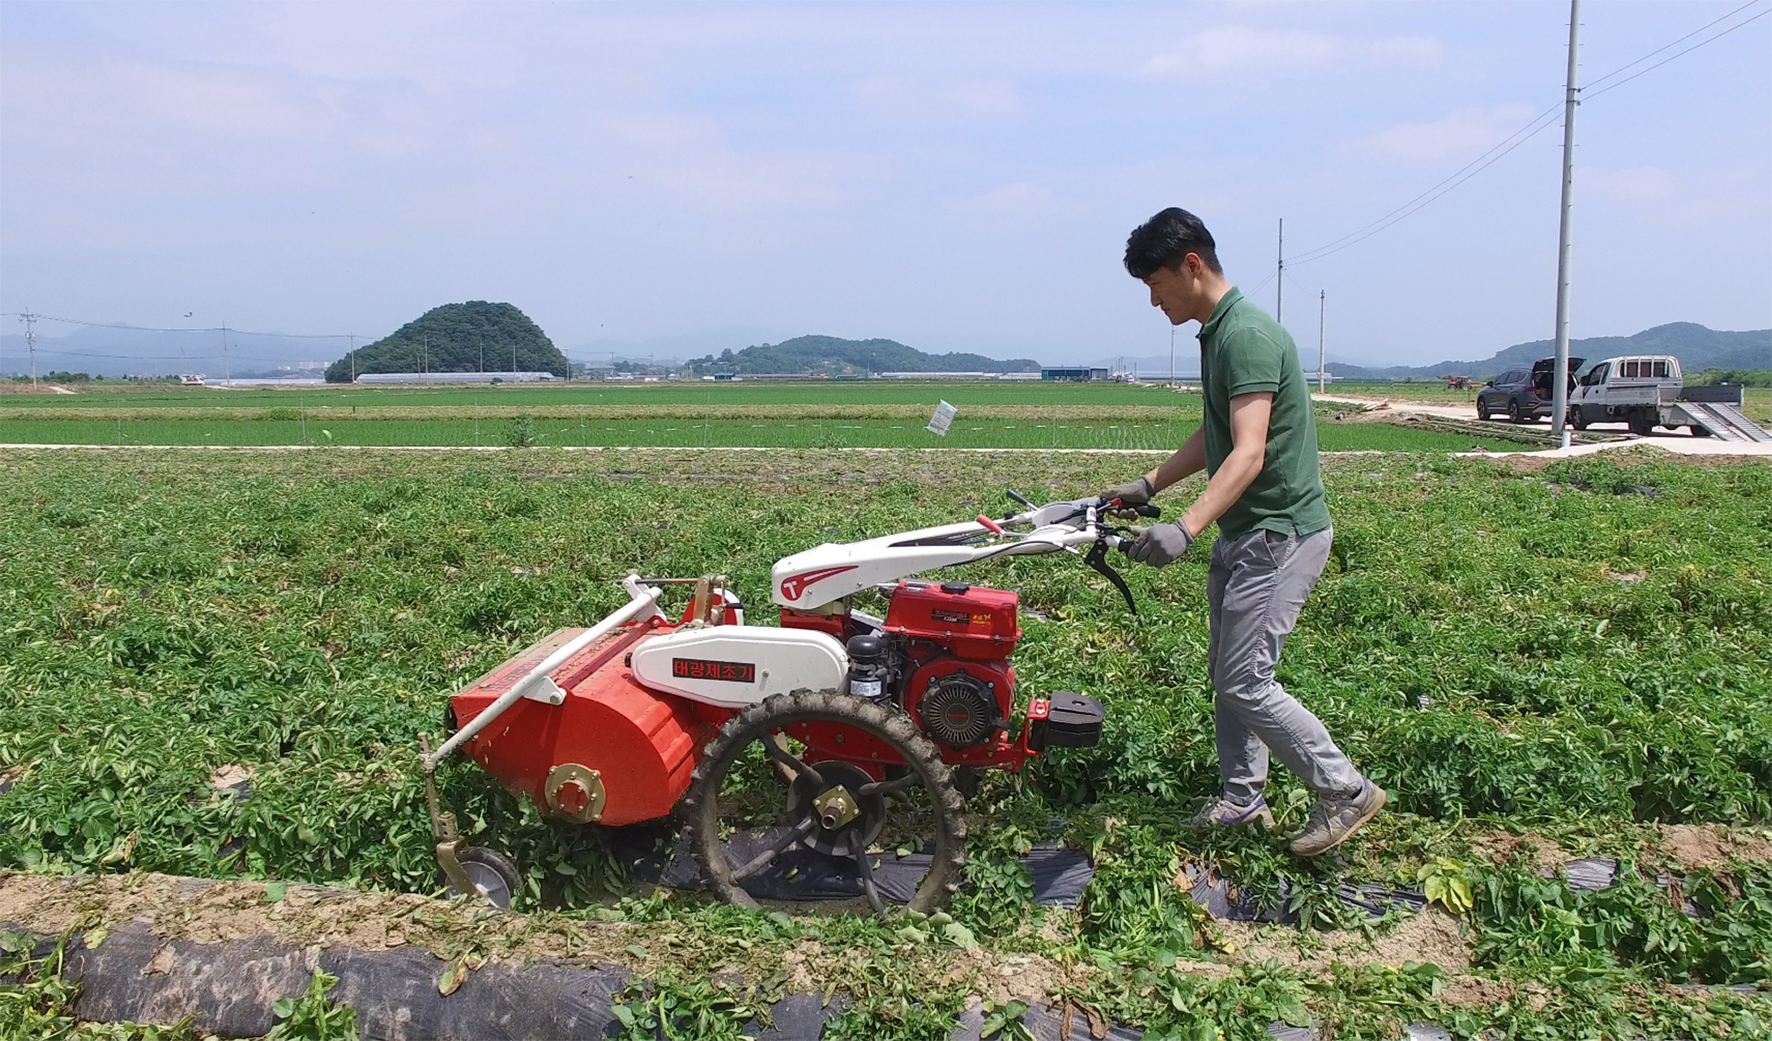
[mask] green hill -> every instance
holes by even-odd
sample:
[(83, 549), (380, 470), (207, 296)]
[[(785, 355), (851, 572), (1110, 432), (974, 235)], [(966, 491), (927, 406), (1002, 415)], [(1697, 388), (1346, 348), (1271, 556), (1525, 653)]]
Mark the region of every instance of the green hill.
[[(1708, 369), (1765, 369), (1772, 366), (1772, 330), (1716, 331), (1695, 323), (1681, 322), (1658, 326), (1630, 336), (1595, 337), (1571, 340), (1570, 355), (1591, 361), (1627, 354), (1670, 354), (1678, 358), (1687, 373)], [(1365, 367), (1329, 362), (1327, 370), (1342, 379), (1434, 378), (1443, 375), (1494, 376), (1509, 368), (1525, 367), (1554, 353), (1554, 341), (1543, 340), (1514, 345), (1482, 361), (1448, 361), (1426, 366)]]
[(569, 362), (541, 329), (513, 304), (470, 301), (436, 307), (389, 335), (361, 348), (326, 367), (325, 378), (328, 382), (349, 382), (354, 374), (374, 373), (548, 371), (563, 379), (569, 375)]
[(1030, 359), (999, 360), (972, 353), (929, 354), (890, 339), (851, 340), (821, 335), (806, 335), (775, 344), (754, 345), (735, 352), (728, 350), (718, 356), (710, 355), (686, 363), (685, 370), (694, 375), (815, 372), (833, 375), (855, 375), (886, 372), (1020, 372), (1039, 371), (1041, 364)]

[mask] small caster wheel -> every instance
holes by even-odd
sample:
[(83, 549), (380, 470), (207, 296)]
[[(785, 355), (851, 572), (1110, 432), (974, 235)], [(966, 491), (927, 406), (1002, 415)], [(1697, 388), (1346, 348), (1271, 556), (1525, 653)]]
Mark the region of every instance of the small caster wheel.
[[(465, 847), (456, 856), (463, 869), (474, 884), (478, 894), (500, 909), (509, 909), (514, 894), (521, 886), (520, 876), (514, 864), (503, 855), (483, 847)], [(466, 895), (458, 893), (452, 885), (449, 890), (453, 895)]]

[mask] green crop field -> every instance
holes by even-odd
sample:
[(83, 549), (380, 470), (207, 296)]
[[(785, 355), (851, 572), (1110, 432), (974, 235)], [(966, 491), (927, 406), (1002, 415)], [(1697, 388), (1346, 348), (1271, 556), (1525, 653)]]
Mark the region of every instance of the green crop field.
[[(722, 971), (827, 990), (850, 1002), (827, 1037), (944, 1038), (969, 994), (994, 994), (999, 967), (1044, 966), (1046, 992), (1164, 1037), (1258, 1039), (1271, 1019), (1313, 1023), (1323, 1037), (1391, 1037), (1410, 1019), (1522, 1038), (1761, 1036), (1772, 1015), (1772, 466), (1758, 461), (1699, 467), (1617, 452), (1540, 467), (1407, 454), (1332, 458), (1324, 464), (1336, 526), (1334, 558), (1285, 651), (1281, 677), (1393, 798), (1391, 811), (1335, 856), (1301, 862), (1274, 835), (1187, 835), (1179, 822), (1216, 784), (1206, 652), (1205, 545), (1163, 572), (1126, 564), (1140, 614), (1073, 558), (1030, 558), (970, 567), (959, 576), (1021, 592), (1026, 634), (1014, 660), (1023, 691), (1084, 690), (1110, 706), (1103, 747), (1046, 756), (1023, 778), (988, 776), (973, 800), (968, 878), (946, 925), (812, 912), (749, 912), (628, 889), (599, 829), (547, 823), (460, 760), (442, 770), (443, 798), (480, 842), (512, 853), (525, 875), (523, 928), (581, 937), (600, 927), (625, 929), (600, 953), (656, 981), (629, 1011), (696, 1018), (700, 1037), (737, 1037), (741, 1003), (708, 981)], [(433, 893), (440, 884), (413, 754), (419, 732), (437, 733), (448, 693), (559, 625), (585, 625), (622, 603), (618, 575), (727, 573), (752, 603), (765, 603), (770, 563), (795, 550), (1001, 510), (1003, 485), (1054, 499), (1093, 492), (1131, 469), (1102, 456), (785, 452), (769, 456), (653, 450), (609, 455), (542, 450), (483, 454), (6, 452), (0, 475), (0, 871), (110, 875), (145, 871)], [(1044, 840), (1089, 850), (1097, 870), (1078, 911), (1036, 908), (1016, 853)], [(1258, 927), (1209, 919), (1174, 882), (1183, 869), (1220, 871), (1262, 906), (1291, 910), (1302, 925)], [(1339, 886), (1424, 884), (1434, 904), (1368, 921), (1334, 896)], [(1537, 873), (1581, 855), (1618, 858), (1619, 884), (1591, 893)], [(508, 926), (425, 933), (414, 918), (411, 942), (497, 954)], [(1277, 765), (1268, 796), (1287, 829), (1301, 823), (1308, 794)], [(223, 771), (250, 778), (250, 800), (216, 790)], [(1673, 984), (1739, 984), (1748, 991), (1677, 990)]]
[(1772, 430), (1772, 389), (1746, 388), (1743, 413), (1751, 420)]
[[(319, 390), (215, 391), (198, 388), (74, 395), (9, 395), (0, 406), (0, 443), (150, 445), (486, 447), (517, 444), (551, 447), (1017, 448), (1170, 449), (1178, 447), (1200, 422), (1199, 396), (1165, 389), (1112, 384), (871, 384), (832, 383), (472, 388), (344, 388)], [(1464, 451), (1479, 440), (1505, 443), (1529, 436), (1497, 429), (1479, 437), (1360, 421), (1326, 405), (1319, 408), (1319, 447), (1326, 451)], [(937, 402), (946, 399), (960, 410), (948, 435), (940, 438), (924, 429)]]
[[(850, 447), (919, 448), (1069, 448), (1159, 450), (1178, 448), (1195, 427), (1183, 421), (1149, 422), (1104, 418), (1093, 421), (1048, 422), (959, 419), (946, 437), (936, 438), (917, 420), (890, 422), (863, 419), (719, 420), (670, 419), (642, 420), (581, 420), (540, 418), (523, 427), (535, 445), (561, 447), (619, 446), (825, 448)], [(502, 446), (511, 443), (512, 419), (414, 419), (407, 420), (291, 419), (237, 420), (0, 420), (0, 443), (177, 445)], [(1472, 436), (1413, 430), (1376, 423), (1325, 424), (1318, 430), (1321, 450), (1465, 451), (1473, 445)], [(1198, 410), (1189, 416), (1197, 426)]]
[(1467, 389), (1455, 389), (1440, 381), (1418, 382), (1337, 381), (1327, 385), (1326, 392), (1331, 398), (1340, 395), (1362, 399), (1379, 399), (1453, 405), (1464, 404), (1474, 405), (1478, 385)]
[(103, 405), (201, 407), (437, 406), (494, 405), (510, 408), (566, 404), (635, 406), (688, 405), (719, 407), (736, 405), (857, 404), (919, 404), (931, 409), (942, 399), (957, 405), (1098, 405), (1161, 404), (1174, 399), (1176, 393), (1165, 388), (1113, 383), (1061, 383), (964, 381), (924, 382), (885, 380), (855, 381), (819, 381), (611, 383), (599, 382), (465, 386), (314, 385), (279, 387), (189, 387), (165, 386), (119, 391), (108, 387), (74, 395), (7, 395), (5, 406), (50, 408)]

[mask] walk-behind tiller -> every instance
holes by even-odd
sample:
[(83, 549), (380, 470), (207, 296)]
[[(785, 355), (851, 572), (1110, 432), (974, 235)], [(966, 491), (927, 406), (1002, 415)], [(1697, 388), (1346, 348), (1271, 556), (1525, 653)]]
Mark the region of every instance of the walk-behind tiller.
[[(1133, 607), (1127, 586), (1105, 559), (1130, 533), (1109, 523), (1109, 501), (1086, 499), (1037, 506), (1011, 491), (1025, 511), (846, 544), (828, 544), (782, 559), (772, 569), (773, 600), (781, 609), (780, 626), (749, 625), (725, 578), (621, 580), (631, 602), (588, 629), (560, 629), (452, 697), (446, 723), (453, 736), (422, 757), (438, 859), (452, 887), (507, 906), (519, 879), (509, 861), (487, 849), (464, 846), (451, 815), (439, 812), (433, 776), (438, 763), (462, 748), (503, 786), (557, 820), (618, 826), (668, 816), (682, 799), (683, 834), (709, 888), (725, 901), (756, 907), (743, 883), (798, 845), (855, 861), (863, 893), (877, 913), (885, 906), (871, 873), (869, 847), (924, 849), (933, 858), (908, 907), (928, 913), (956, 888), (966, 853), (961, 791), (982, 767), (1017, 770), (1047, 748), (1097, 745), (1105, 712), (1096, 699), (1063, 691), (1030, 699), (1019, 738), (1010, 736), (1016, 700), (1010, 657), (1020, 635), (1017, 593), (958, 582), (935, 583), (912, 578), (933, 569), (1004, 556), (1070, 551), (1110, 579)], [(664, 586), (693, 585), (693, 597), (682, 618), (673, 623), (658, 606)], [(872, 590), (888, 598), (883, 619), (853, 608), (853, 599)]]

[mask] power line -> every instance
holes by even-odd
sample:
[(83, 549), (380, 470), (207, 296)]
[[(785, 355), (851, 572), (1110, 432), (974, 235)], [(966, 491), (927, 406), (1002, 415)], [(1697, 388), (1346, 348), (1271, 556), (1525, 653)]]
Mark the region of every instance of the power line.
[(1695, 50), (1767, 15), (1772, 13), (1772, 7), (1705, 39), (1694, 45), (1676, 53), (1613, 84), (1585, 96), (1584, 100), (1590, 100), (1606, 93)]
[[(221, 333), (235, 335), (261, 336), (300, 339), (345, 339), (359, 334), (344, 333), (334, 334), (302, 334), (243, 330), (226, 326), (206, 327), (148, 327), (128, 324), (96, 322), (37, 314), (33, 316), (38, 320), (96, 328), (167, 333)], [(23, 312), (0, 312), (7, 316), (25, 317)]]
[[(1748, 0), (1750, 1), (1681, 37), (1601, 76), (1590, 81), (1583, 90), (1589, 90), (1624, 71), (1670, 48), (1675, 46), (1713, 26), (1763, 1), (1764, 0)], [(1749, 19), (1739, 24), (1745, 25), (1754, 19)]]
[[(1560, 103), (1541, 113), (1515, 132), (1444, 179), (1403, 204), (1377, 219), (1351, 233), (1315, 249), (1305, 252), (1291, 259), (1294, 264), (1309, 262), (1345, 247), (1365, 237), (1367, 232), (1381, 230), (1390, 225), (1385, 223), (1393, 217), (1409, 215), (1418, 202), (1430, 202), (1438, 196), (1432, 194), (1458, 177), (1512, 142), (1515, 143), (1500, 154), (1504, 154), (1544, 128), (1539, 123), (1549, 117), (1554, 117), (1562, 107)], [(1514, 138), (1519, 138), (1521, 134), (1527, 135), (1516, 143)]]
[[(224, 354), (182, 354), (178, 356), (151, 356), (131, 354), (127, 355), (72, 351), (46, 348), (41, 351), (48, 356), (90, 358), (129, 361), (212, 361), (225, 358)], [(272, 363), (283, 359), (275, 357), (265, 357), (245, 355), (239, 355), (243, 361)]]
[[(1539, 115), (1462, 168), (1397, 208), (1351, 233), (1287, 260), (1294, 265), (1315, 261), (1347, 248), (1403, 220), (1467, 181), (1554, 123), (1554, 116), (1566, 106), (1561, 101)], [(1764, 1), (1751, 1), (1654, 50), (1591, 81), (1584, 90), (1588, 90), (1651, 58)], [(1585, 94), (1583, 100), (1598, 97), (1771, 13), (1769, 8), (1604, 88)]]
[(1311, 252), (1292, 259), (1294, 265), (1316, 261), (1357, 244), (1407, 218), (1474, 177), (1554, 124), (1563, 106), (1560, 102), (1483, 155), (1486, 161), (1481, 157), (1426, 192), (1362, 229)]

